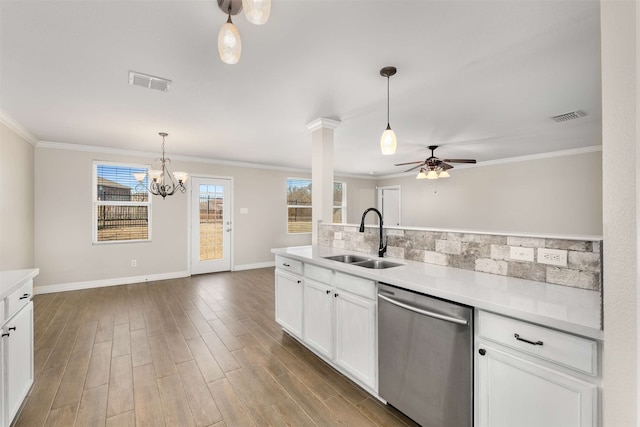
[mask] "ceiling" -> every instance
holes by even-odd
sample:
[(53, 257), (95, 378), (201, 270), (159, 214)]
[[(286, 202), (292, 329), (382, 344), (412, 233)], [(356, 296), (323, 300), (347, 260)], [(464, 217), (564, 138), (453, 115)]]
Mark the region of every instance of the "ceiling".
[[(238, 65), (222, 64), (217, 53), (217, 34), (226, 19), (214, 0), (206, 1), (62, 1), (0, 0), (0, 108), (42, 141), (157, 152), (161, 142), (158, 131), (168, 132), (167, 153), (305, 169), (311, 168), (311, 137), (306, 125), (320, 116), (342, 121), (335, 131), (335, 171), (353, 174), (392, 174), (404, 170), (392, 164), (427, 158), (429, 145), (442, 145), (435, 155), (484, 161), (601, 145), (601, 115), (599, 5), (597, 1), (525, 1), (273, 0), (270, 22), (262, 26), (250, 25), (242, 14), (233, 18), (242, 37), (243, 53)], [(398, 137), (398, 152), (391, 157), (380, 154), (379, 138), (386, 125), (386, 80), (378, 71), (389, 64), (398, 67), (398, 73), (390, 79), (390, 122)], [(167, 78), (173, 82), (168, 93), (127, 85), (130, 70)], [(588, 116), (559, 124), (549, 117), (580, 109)]]

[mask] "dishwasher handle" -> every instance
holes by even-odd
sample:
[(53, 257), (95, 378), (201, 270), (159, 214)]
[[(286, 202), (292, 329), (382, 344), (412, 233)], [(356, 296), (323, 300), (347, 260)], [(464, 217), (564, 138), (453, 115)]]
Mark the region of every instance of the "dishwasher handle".
[(378, 292), (378, 297), (392, 304), (410, 311), (423, 315), (445, 321), (461, 325), (468, 326), (470, 322), (465, 319), (458, 318), (444, 315), (424, 310), (401, 302), (388, 297), (379, 293)]

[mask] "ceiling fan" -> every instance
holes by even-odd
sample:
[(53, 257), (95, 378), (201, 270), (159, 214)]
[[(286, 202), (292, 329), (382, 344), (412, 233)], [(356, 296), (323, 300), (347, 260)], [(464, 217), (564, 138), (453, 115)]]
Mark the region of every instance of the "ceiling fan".
[(428, 149), (431, 150), (431, 156), (425, 160), (395, 164), (395, 166), (412, 165), (416, 165), (405, 171), (408, 172), (420, 168), (420, 170), (417, 179), (436, 179), (449, 177), (448, 170), (454, 167), (449, 163), (459, 163), (476, 164), (476, 159), (442, 159), (435, 157), (434, 152), (439, 146), (429, 146)]

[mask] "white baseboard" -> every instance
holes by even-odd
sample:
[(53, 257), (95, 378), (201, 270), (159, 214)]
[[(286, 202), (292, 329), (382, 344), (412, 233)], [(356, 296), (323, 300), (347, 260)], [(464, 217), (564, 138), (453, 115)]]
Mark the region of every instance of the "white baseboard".
[(189, 277), (188, 271), (179, 271), (177, 272), (155, 274), (108, 279), (60, 284), (34, 287), (34, 295), (60, 292), (96, 288), (145, 282)]
[(238, 271), (254, 269), (271, 267), (275, 267), (275, 261), (270, 261), (268, 262), (256, 263), (239, 265), (235, 265), (233, 269), (233, 271)]

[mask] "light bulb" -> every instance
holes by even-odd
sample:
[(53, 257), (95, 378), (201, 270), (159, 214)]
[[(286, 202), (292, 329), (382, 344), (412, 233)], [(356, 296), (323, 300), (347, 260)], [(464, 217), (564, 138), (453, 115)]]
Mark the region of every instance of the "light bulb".
[(251, 23), (257, 25), (261, 25), (267, 22), (270, 16), (271, 0), (242, 0), (243, 9), (246, 19)]
[(229, 14), (228, 22), (224, 24), (219, 33), (218, 40), (218, 47), (219, 55), (222, 61), (228, 64), (235, 64), (239, 61), (241, 54), (241, 39), (238, 30), (233, 24)]
[(380, 143), (381, 149), (383, 155), (391, 155), (395, 154), (397, 145), (397, 139), (394, 131), (390, 128), (389, 123), (387, 127), (383, 133), (381, 137)]

